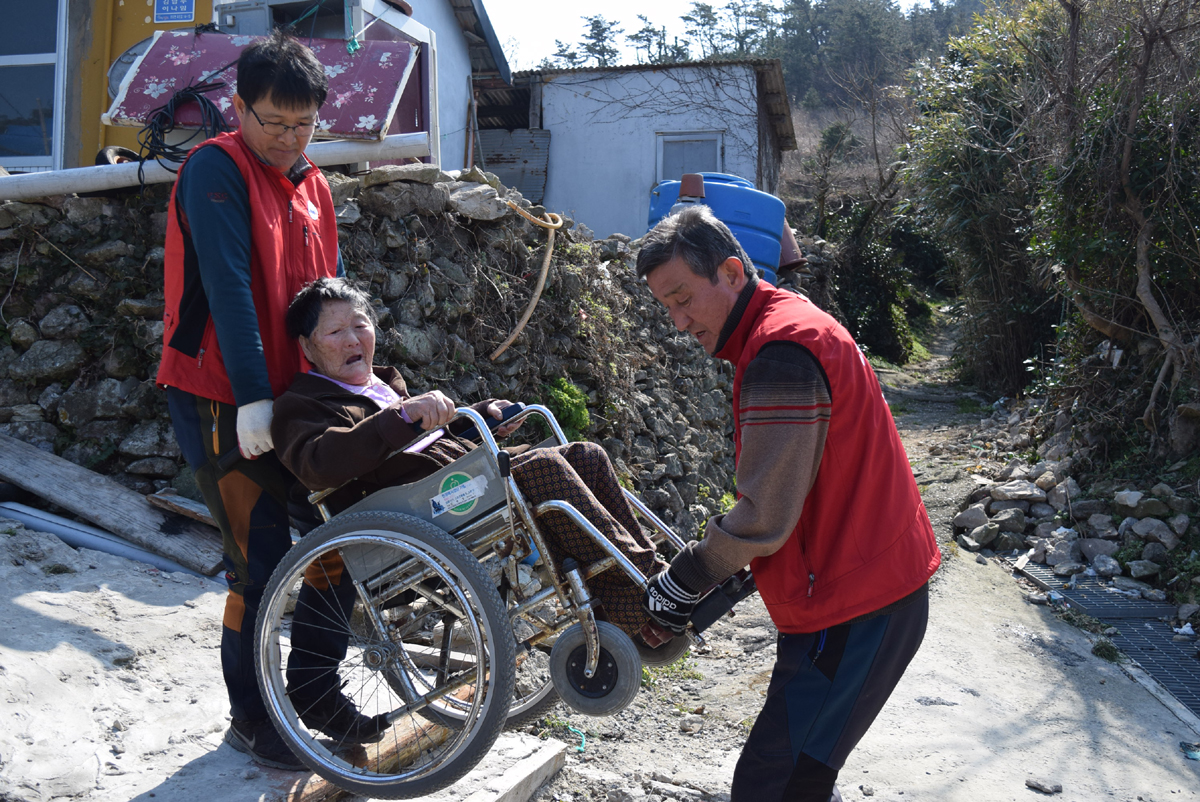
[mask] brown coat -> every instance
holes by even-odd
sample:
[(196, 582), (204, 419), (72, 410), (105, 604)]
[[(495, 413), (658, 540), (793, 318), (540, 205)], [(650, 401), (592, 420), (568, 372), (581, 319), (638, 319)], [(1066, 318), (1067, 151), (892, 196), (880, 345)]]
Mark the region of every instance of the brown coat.
[[(412, 442), (420, 435), (415, 427), (402, 420), (399, 401), (381, 410), (371, 398), (352, 393), (321, 377), (299, 373), (287, 391), (275, 400), (271, 432), (278, 458), (311, 492), (337, 486), (356, 479), (329, 498), (330, 509), (337, 511), (382, 488), (415, 481), (435, 472), (472, 449), (473, 443), (445, 435), (420, 454), (400, 453), (388, 460), (388, 455)], [(376, 376), (391, 386), (403, 400), (410, 397), (404, 380), (394, 367), (377, 367), (373, 369)], [(450, 427), (460, 431), (469, 427), (470, 422), (459, 420)], [(484, 401), (472, 406), (482, 413), (489, 402)]]

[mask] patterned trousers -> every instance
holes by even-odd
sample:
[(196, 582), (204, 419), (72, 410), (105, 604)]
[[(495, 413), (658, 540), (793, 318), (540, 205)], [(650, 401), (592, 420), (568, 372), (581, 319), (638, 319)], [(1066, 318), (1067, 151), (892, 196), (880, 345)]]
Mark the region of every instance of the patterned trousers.
[[(643, 574), (650, 576), (668, 567), (656, 554), (654, 546), (639, 524), (618, 482), (614, 468), (603, 449), (595, 443), (577, 442), (562, 446), (532, 450), (512, 458), (512, 476), (532, 506), (551, 500), (562, 500), (571, 504), (634, 563)], [(603, 607), (604, 617), (631, 636), (636, 636), (648, 618), (642, 608), (643, 591), (616, 566), (588, 580), (588, 588)], [(573, 557), (583, 566), (604, 558), (607, 554), (563, 512), (550, 511), (537, 519), (541, 532), (550, 547), (555, 564), (560, 566), (565, 558)]]

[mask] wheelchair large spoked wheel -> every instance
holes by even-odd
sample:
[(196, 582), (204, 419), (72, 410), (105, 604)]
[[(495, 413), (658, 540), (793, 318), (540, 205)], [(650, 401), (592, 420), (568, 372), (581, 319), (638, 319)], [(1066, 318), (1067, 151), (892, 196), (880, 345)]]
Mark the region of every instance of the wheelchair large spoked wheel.
[[(544, 644), (532, 645), (518, 640), (515, 644), (515, 668), (514, 691), (504, 728), (516, 729), (540, 720), (561, 701), (550, 677), (550, 647)], [(423, 708), (419, 713), (429, 720), (450, 728), (461, 728), (469, 712), (469, 704), (454, 697), (446, 697)], [(396, 692), (407, 697), (398, 673), (392, 673), (389, 678)], [(409, 674), (415, 688), (429, 690), (425, 676)], [(389, 620), (396, 608), (394, 604), (385, 607), (383, 614)], [(516, 600), (510, 597), (506, 600), (511, 606)]]
[[(559, 703), (560, 697), (551, 679), (549, 650), (537, 648), (526, 650), (522, 644), (516, 644), (517, 654), (515, 668), (515, 688), (504, 726), (505, 729), (514, 730), (528, 725), (541, 719)], [(449, 699), (437, 704), (432, 704), (422, 710), (421, 714), (429, 720), (451, 728), (460, 728), (463, 724), (465, 711), (461, 702), (455, 699)]]
[[(397, 513), (371, 512), (340, 516), (307, 535), (287, 553), (266, 588), (256, 629), (258, 679), (270, 716), (295, 754), (316, 773), (342, 788), (368, 798), (409, 798), (428, 794), (455, 782), (483, 758), (503, 727), (513, 695), (516, 659), (514, 639), (503, 601), (474, 556), (445, 532), (419, 519)], [(341, 719), (315, 719), (311, 700), (331, 695), (341, 704)], [(372, 727), (346, 730), (347, 720)]]

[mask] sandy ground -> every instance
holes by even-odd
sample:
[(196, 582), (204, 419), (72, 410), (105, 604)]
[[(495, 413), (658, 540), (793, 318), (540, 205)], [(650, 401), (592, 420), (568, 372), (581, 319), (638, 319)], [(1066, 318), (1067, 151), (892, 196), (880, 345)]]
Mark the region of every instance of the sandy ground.
[[(931, 590), (931, 623), (922, 648), (883, 712), (842, 771), (839, 786), (846, 800), (1001, 802), (1034, 799), (1042, 795), (1026, 787), (1026, 778), (1063, 786), (1057, 798), (1074, 802), (1200, 800), (1200, 763), (1185, 759), (1178, 742), (1200, 740), (1199, 734), (1117, 666), (1090, 655), (1090, 637), (1055, 618), (1046, 608), (1027, 604), (1017, 583), (995, 562), (984, 565), (967, 555), (950, 557)], [(753, 601), (739, 608), (737, 617), (714, 628), (709, 639), (711, 654), (698, 656), (692, 665), (702, 679), (686, 678), (644, 693), (631, 709), (610, 720), (598, 721), (570, 715), (565, 720), (594, 734), (583, 754), (573, 753), (566, 770), (540, 793), (539, 800), (605, 799), (605, 788), (669, 798), (650, 778), (699, 789), (709, 798), (726, 799), (739, 748), (765, 691), (773, 648), (747, 653), (768, 625), (762, 606)], [(703, 729), (695, 735), (680, 731), (687, 712), (703, 706)]]
[[(211, 581), (168, 574), (95, 552), (74, 552), (51, 537), (15, 536), (42, 549), (45, 558), (0, 566), (4, 592), (0, 629), (3, 705), (0, 722), (0, 800), (244, 800), (280, 798), (298, 775), (261, 769), (220, 742), (227, 720), (217, 656), (221, 588)], [(1122, 670), (1091, 655), (1088, 636), (1024, 601), (1020, 589), (1000, 566), (952, 556), (933, 587), (930, 627), (924, 646), (894, 696), (843, 772), (841, 786), (847, 799), (908, 800), (1026, 800), (1038, 795), (1024, 786), (1026, 777), (1063, 785), (1062, 800), (1200, 800), (1200, 763), (1186, 760), (1177, 745), (1200, 736)], [(688, 677), (666, 675), (628, 710), (611, 719), (586, 719), (560, 708), (556, 717), (589, 735), (581, 754), (578, 739), (562, 726), (549, 728), (573, 746), (567, 769), (541, 793), (540, 799), (605, 799), (609, 790), (644, 791), (653, 776), (703, 788), (712, 799), (725, 797), (737, 751), (762, 697), (771, 657), (769, 621), (753, 600), (709, 632), (710, 652), (693, 659)], [(529, 753), (538, 740), (529, 734), (495, 747), (496, 771)], [(703, 706), (699, 734), (679, 730), (685, 715)], [(46, 573), (49, 566), (75, 567), (75, 573)], [(466, 786), (443, 795), (448, 800), (466, 796)]]
[[(0, 711), (0, 802), (42, 802), (46, 800), (154, 800), (167, 802), (277, 800), (303, 785), (310, 775), (259, 767), (221, 741), (228, 723), (228, 704), (219, 666), (220, 622), (225, 589), (215, 581), (182, 574), (165, 574), (148, 566), (94, 551), (74, 551), (52, 535), (29, 532), (0, 518)], [(504, 733), (474, 774), (429, 802), (455, 802), (546, 745), (528, 734)]]

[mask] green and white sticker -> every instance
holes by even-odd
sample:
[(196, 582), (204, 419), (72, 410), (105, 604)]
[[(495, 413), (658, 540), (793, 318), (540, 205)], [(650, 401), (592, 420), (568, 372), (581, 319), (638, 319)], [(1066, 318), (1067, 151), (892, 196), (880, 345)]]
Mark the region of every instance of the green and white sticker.
[(445, 512), (454, 515), (465, 515), (471, 512), (478, 503), (478, 499), (485, 495), (487, 487), (487, 477), (482, 475), (473, 477), (461, 472), (454, 472), (445, 477), (439, 488), (441, 492), (430, 499), (432, 517), (437, 517)]

